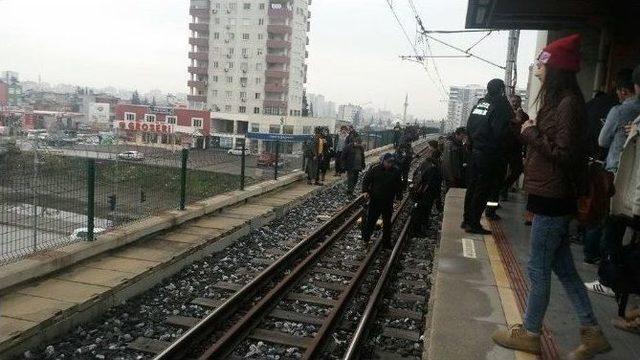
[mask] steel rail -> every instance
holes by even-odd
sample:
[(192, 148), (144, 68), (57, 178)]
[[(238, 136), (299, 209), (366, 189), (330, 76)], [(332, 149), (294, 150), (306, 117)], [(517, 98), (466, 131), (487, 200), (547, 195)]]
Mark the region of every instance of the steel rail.
[[(302, 359), (309, 359), (318, 358), (320, 353), (323, 349), (323, 346), (331, 332), (334, 326), (355, 294), (355, 290), (358, 289), (361, 283), (368, 273), (368, 270), (376, 257), (382, 244), (382, 237), (378, 237), (374, 247), (367, 255), (366, 259), (362, 262), (357, 271), (355, 277), (350, 283), (347, 289), (341, 294), (337, 304), (328, 315), (326, 320), (317, 333), (311, 346), (303, 354)], [(392, 229), (401, 213), (409, 202), (409, 196), (405, 196), (397, 210), (394, 214), (392, 220)]]
[(388, 260), (370, 297), (367, 305), (346, 352), (342, 360), (351, 360), (359, 358), (359, 354), (360, 346), (366, 337), (369, 326), (375, 318), (378, 309), (378, 305), (384, 296), (384, 290), (387, 285), (391, 269), (395, 265), (405, 241), (408, 236), (408, 231), (412, 217), (409, 216), (396, 243), (389, 259)]
[(319, 259), (342, 234), (348, 231), (362, 213), (362, 209), (359, 209), (349, 220), (344, 223), (328, 238), (316, 249), (300, 263), (281, 281), (264, 297), (238, 322), (230, 329), (214, 344), (201, 355), (198, 359), (221, 359), (227, 357), (237, 346), (253, 328), (257, 326), (259, 322), (296, 283), (306, 274), (308, 269)]
[[(269, 266), (253, 279), (193, 327), (186, 331), (182, 336), (163, 351), (154, 357), (154, 360), (182, 359), (187, 357), (194, 344), (204, 340), (217, 329), (222, 322), (233, 314), (235, 310), (268, 284), (271, 279), (280, 274), (303, 253), (319, 241), (359, 206), (363, 203), (364, 198), (362, 195), (344, 207), (326, 222), (315, 230), (285, 254)], [(358, 208), (357, 213), (362, 211)]]

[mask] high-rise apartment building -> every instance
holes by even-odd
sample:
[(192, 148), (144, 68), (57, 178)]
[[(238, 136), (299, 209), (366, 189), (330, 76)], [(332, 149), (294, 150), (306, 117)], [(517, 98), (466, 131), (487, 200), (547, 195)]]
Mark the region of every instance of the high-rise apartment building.
[(191, 0), (190, 7), (191, 22), (189, 26), (191, 32), (189, 57), (192, 63), (188, 69), (190, 76), (188, 83), (190, 88), (189, 103), (192, 108), (209, 109), (214, 112), (234, 114), (255, 114), (300, 116), (302, 111), (303, 88), (306, 81), (307, 68), (306, 63), (310, 12), (308, 8), (312, 0)]
[[(447, 121), (447, 126), (449, 129), (461, 126), (466, 126), (467, 121), (471, 111), (478, 101), (486, 95), (486, 88), (479, 85), (466, 85), (464, 86), (451, 86), (449, 92), (448, 112)], [(528, 93), (527, 89), (516, 89), (514, 92), (522, 98), (522, 107), (526, 112), (528, 108)]]
[(473, 106), (477, 104), (478, 100), (485, 96), (486, 92), (486, 88), (478, 85), (467, 85), (463, 86), (451, 86), (449, 92), (448, 113), (447, 120), (449, 127), (453, 128), (459, 126), (465, 126)]

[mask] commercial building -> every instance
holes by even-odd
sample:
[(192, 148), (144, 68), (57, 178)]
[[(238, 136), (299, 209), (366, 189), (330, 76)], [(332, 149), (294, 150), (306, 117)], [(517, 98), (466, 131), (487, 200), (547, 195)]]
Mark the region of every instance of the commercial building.
[(0, 74), (0, 81), (5, 85), (0, 85), (0, 105), (11, 106), (19, 106), (22, 104), (23, 90), (18, 78), (19, 74), (17, 72), (9, 71), (5, 71)]
[(181, 146), (193, 148), (207, 148), (210, 137), (210, 111), (165, 107), (157, 107), (146, 105), (118, 104), (115, 109), (116, 119), (113, 123), (114, 130), (120, 138), (126, 141), (139, 144), (146, 144), (151, 146), (170, 147)]
[(188, 69), (190, 93), (188, 97), (190, 108), (208, 109), (214, 112), (229, 114), (260, 114), (284, 116), (300, 116), (302, 111), (303, 86), (306, 81), (307, 68), (306, 63), (310, 12), (308, 8), (310, 0), (267, 0), (255, 1), (191, 0), (190, 5), (191, 22), (189, 26), (191, 33), (189, 41), (191, 49), (188, 55), (191, 63)]
[[(331, 117), (311, 117), (243, 114), (211, 113), (211, 143), (213, 147), (230, 148), (240, 148), (245, 140), (247, 148), (253, 153), (275, 152), (274, 142), (262, 140), (249, 140), (246, 135), (250, 132), (256, 134), (312, 135), (315, 127), (327, 127), (332, 133), (336, 126), (336, 119)], [(302, 150), (300, 143), (285, 143), (280, 150), (284, 154), (297, 153)]]

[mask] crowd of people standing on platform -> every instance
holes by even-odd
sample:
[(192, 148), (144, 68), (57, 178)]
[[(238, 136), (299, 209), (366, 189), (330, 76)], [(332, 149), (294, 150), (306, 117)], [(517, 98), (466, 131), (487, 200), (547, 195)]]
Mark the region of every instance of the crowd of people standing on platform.
[[(472, 110), (465, 129), (459, 128), (444, 140), (442, 168), (445, 188), (466, 187), (462, 227), (467, 233), (483, 235), (492, 234), (480, 224), (483, 213), (488, 220), (499, 221), (498, 209), (501, 200), (506, 200), (509, 189), (523, 176), (527, 215), (525, 221), (531, 228), (529, 247), (528, 273), (530, 285), (523, 323), (494, 333), (492, 338), (499, 345), (536, 354), (541, 352), (540, 335), (551, 292), (551, 273), (555, 273), (563, 286), (580, 322), (580, 345), (568, 357), (572, 359), (589, 359), (611, 348), (594, 314), (587, 290), (615, 296), (619, 305), (619, 317), (613, 320), (614, 327), (640, 335), (640, 313), (638, 309), (624, 312), (629, 293), (640, 294), (640, 247), (634, 233), (640, 229), (640, 119), (640, 67), (619, 71), (614, 82), (617, 98), (600, 93), (586, 104), (577, 80), (580, 61), (579, 51), (580, 39), (577, 34), (550, 43), (539, 56), (534, 74), (543, 83), (536, 101), (538, 109), (537, 117), (531, 118), (522, 108), (521, 99), (516, 96), (507, 97), (504, 82), (496, 78), (487, 84), (487, 94)], [(570, 244), (571, 227), (575, 222), (582, 231), (585, 263), (598, 265), (599, 281), (584, 284), (576, 269)], [(634, 234), (630, 244), (622, 246), (627, 228)]]

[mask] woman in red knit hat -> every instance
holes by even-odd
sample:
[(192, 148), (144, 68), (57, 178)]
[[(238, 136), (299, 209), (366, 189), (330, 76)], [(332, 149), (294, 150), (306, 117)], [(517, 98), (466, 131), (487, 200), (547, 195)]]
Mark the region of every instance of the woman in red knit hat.
[(584, 99), (576, 78), (580, 63), (579, 49), (580, 45), (580, 36), (576, 34), (558, 40), (548, 45), (538, 57), (536, 75), (541, 80), (542, 86), (538, 95), (539, 109), (537, 119), (530, 119), (522, 126), (522, 136), (527, 146), (527, 155), (525, 163), (525, 189), (528, 194), (527, 210), (534, 214), (531, 231), (528, 271), (531, 287), (528, 297), (524, 323), (494, 333), (493, 340), (501, 346), (537, 354), (541, 352), (540, 339), (542, 325), (550, 297), (551, 272), (555, 273), (564, 287), (581, 323), (581, 345), (570, 354), (571, 359), (589, 359), (610, 349), (610, 345), (599, 327), (584, 285), (576, 270), (570, 247), (569, 236), (569, 225), (572, 217), (577, 211), (577, 198), (582, 178), (581, 171), (586, 160), (586, 113)]

